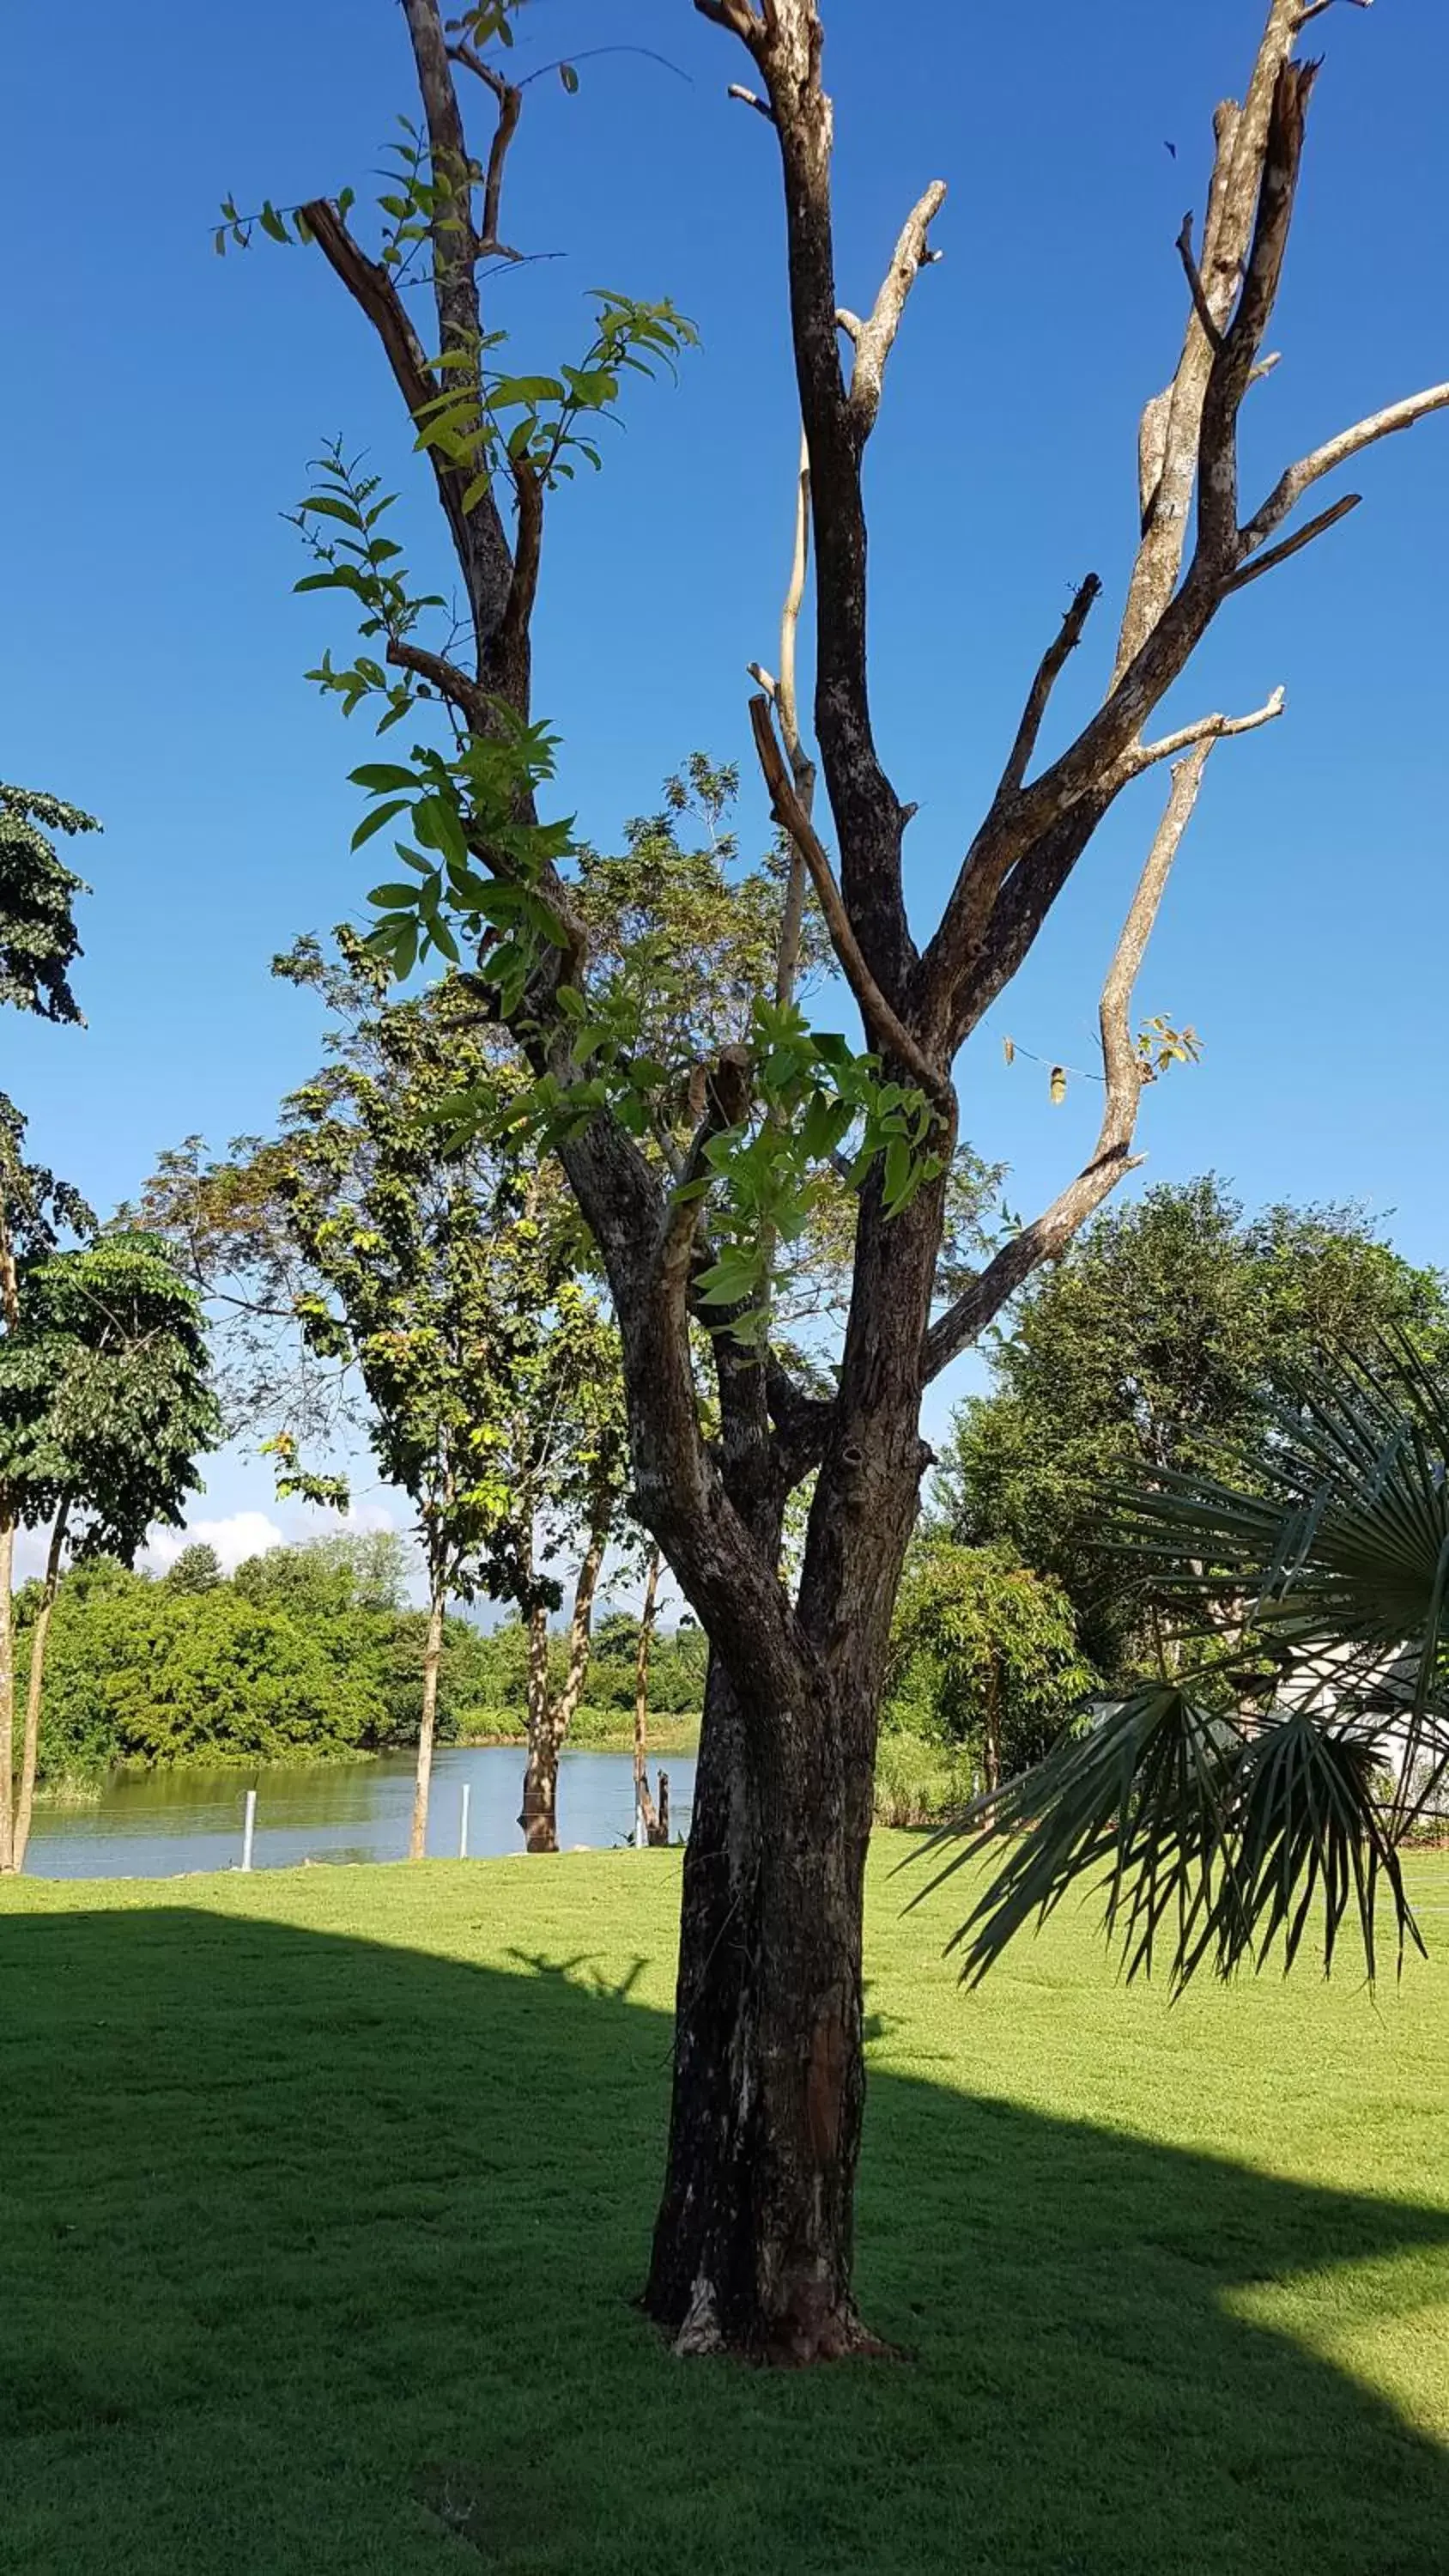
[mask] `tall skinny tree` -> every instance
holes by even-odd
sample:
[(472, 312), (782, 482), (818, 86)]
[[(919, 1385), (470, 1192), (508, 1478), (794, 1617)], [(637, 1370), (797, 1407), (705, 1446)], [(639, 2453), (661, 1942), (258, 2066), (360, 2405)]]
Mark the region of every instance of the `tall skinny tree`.
[[(84, 1025), (68, 976), (81, 947), (74, 916), (75, 901), (89, 888), (57, 858), (51, 834), (88, 832), (97, 828), (92, 817), (42, 792), (0, 785), (0, 1003), (62, 1024)], [(19, 1282), (21, 1262), (55, 1244), (57, 1226), (86, 1232), (94, 1221), (79, 1194), (48, 1171), (24, 1160), (25, 1118), (8, 1098), (0, 1093), (0, 1329), (7, 1338), (20, 1328)], [(14, 1658), (13, 1571), (18, 1509), (15, 1497), (0, 1483), (0, 1872), (14, 1864)]]
[[(387, 198), (375, 256), (351, 225), (352, 192), (306, 204), (299, 223), (375, 335), (431, 474), (462, 597), (460, 625), (425, 642), (427, 611), (381, 526), (386, 500), (335, 454), (303, 513), (319, 558), (309, 582), (346, 592), (360, 609), (365, 648), (345, 670), (325, 660), (320, 685), (396, 724), (429, 692), (408, 755), (353, 773), (375, 803), (358, 836), (400, 821), (406, 878), (377, 888), (377, 945), (404, 975), (434, 947), (468, 941), (480, 1003), (510, 1025), (534, 1069), (536, 1119), (556, 1147), (608, 1278), (622, 1340), (637, 1511), (659, 1542), (714, 1649), (686, 1868), (670, 2150), (645, 2304), (682, 2351), (740, 2350), (806, 2361), (871, 2348), (852, 2296), (852, 2215), (863, 2106), (861, 1908), (876, 1734), (893, 1605), (928, 1455), (918, 1429), (922, 1391), (1107, 1196), (1130, 1164), (1143, 1084), (1133, 1026), (1133, 987), (1214, 747), (1279, 715), (1284, 699), (1150, 730), (1222, 608), (1329, 530), (1358, 496), (1298, 513), (1327, 475), (1449, 401), (1449, 383), (1397, 401), (1296, 459), (1261, 496), (1240, 494), (1239, 416), (1263, 371), (1299, 186), (1316, 65), (1296, 59), (1299, 29), (1322, 10), (1273, 0), (1245, 96), (1218, 109), (1204, 223), (1180, 236), (1185, 334), (1170, 381), (1144, 411), (1134, 493), (1141, 534), (1098, 704), (1062, 749), (1043, 749), (1050, 696), (1103, 591), (1087, 574), (1024, 691), (1021, 719), (934, 931), (919, 945), (907, 916), (902, 853), (910, 814), (882, 765), (868, 689), (865, 458), (891, 358), (947, 192), (933, 181), (907, 216), (877, 292), (856, 311), (837, 271), (820, 0), (694, 0), (735, 51), (742, 151), (769, 134), (783, 177), (789, 331), (806, 451), (798, 492), (813, 547), (814, 729), (826, 811), (816, 824), (810, 750), (784, 669), (750, 701), (750, 724), (775, 815), (814, 894), (867, 1045), (809, 1027), (784, 974), (740, 1043), (691, 1069), (692, 1134), (676, 1168), (645, 1149), (679, 1098), (679, 1070), (645, 1057), (598, 1004), (565, 823), (540, 819), (553, 743), (532, 702), (531, 632), (551, 496), (560, 476), (597, 459), (596, 424), (616, 408), (627, 373), (672, 359), (692, 336), (671, 306), (602, 295), (580, 360), (546, 375), (503, 372), (488, 279), (510, 251), (504, 182), (528, 93), (509, 74), (509, 0), (478, 0), (446, 24), (438, 0), (403, 0), (424, 121)], [(942, 1305), (937, 1271), (956, 1128), (955, 1059), (1032, 949), (1100, 824), (1131, 787), (1162, 769), (1171, 788), (1100, 991), (1103, 1121), (1089, 1160)], [(771, 1341), (770, 1267), (816, 1181), (843, 1160), (859, 1193), (848, 1309), (833, 1391), (812, 1396)], [(780, 1579), (781, 1526), (787, 1495), (815, 1471), (798, 1591)], [(690, 1345), (695, 1318), (712, 1331), (718, 1439), (710, 1439)], [(464, 100), (488, 127), (470, 139)]]
[(0, 1795), (10, 1826), (8, 1868), (22, 1869), (33, 1815), (48, 1629), (67, 1548), (77, 1557), (107, 1555), (129, 1562), (154, 1523), (180, 1525), (185, 1500), (198, 1484), (197, 1459), (219, 1436), (218, 1410), (208, 1383), (205, 1338), (197, 1300), (155, 1237), (111, 1235), (78, 1250), (54, 1252), (28, 1266), (20, 1277), (17, 1326), (0, 1343), (0, 1487), (25, 1525), (49, 1524), (46, 1561), (30, 1645), (19, 1786), (8, 1761), (0, 1778)]

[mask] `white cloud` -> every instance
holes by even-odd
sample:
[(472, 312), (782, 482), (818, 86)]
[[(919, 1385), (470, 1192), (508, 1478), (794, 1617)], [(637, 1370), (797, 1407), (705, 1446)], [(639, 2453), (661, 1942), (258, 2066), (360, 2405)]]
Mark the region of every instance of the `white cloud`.
[(283, 1532), (263, 1511), (247, 1508), (224, 1518), (197, 1520), (183, 1529), (157, 1529), (149, 1540), (144, 1553), (145, 1561), (163, 1574), (174, 1563), (186, 1546), (209, 1543), (215, 1550), (225, 1573), (230, 1574), (244, 1560), (286, 1543)]

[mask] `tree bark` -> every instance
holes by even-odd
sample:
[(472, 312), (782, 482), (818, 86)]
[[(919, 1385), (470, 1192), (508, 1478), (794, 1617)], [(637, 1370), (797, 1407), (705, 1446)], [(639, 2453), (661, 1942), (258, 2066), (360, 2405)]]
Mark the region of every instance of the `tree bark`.
[[(804, 1722), (800, 1711), (749, 1711), (719, 1656), (711, 1663), (690, 1833), (685, 1852), (674, 2084), (667, 2172), (643, 2304), (682, 2355), (726, 2351), (790, 2365), (877, 2349), (862, 2329), (852, 2301), (853, 2200), (863, 2112), (861, 1902), (870, 1805), (868, 1776), (852, 1779), (826, 1753), (838, 1730)], [(774, 1760), (759, 1761), (766, 1714), (781, 1734)]]
[[(811, 1656), (795, 1690), (767, 1705), (722, 1635), (714, 1634), (684, 1880), (670, 2146), (644, 2306), (683, 2354), (722, 2350), (793, 2365), (883, 2350), (863, 2327), (852, 2299), (853, 2205), (864, 2106), (862, 1912), (879, 1709), (884, 1687), (890, 1614), (929, 1456), (918, 1438), (921, 1352), (940, 1224), (939, 1183), (890, 1221), (874, 1183), (864, 1190), (836, 1420), (817, 1481), (796, 1616)], [(737, 1439), (725, 1467), (725, 1486), (759, 1551), (778, 1565), (785, 1489), (762, 1480), (760, 1445)]]
[(647, 1726), (650, 1652), (657, 1609), (657, 1594), (662, 1554), (656, 1546), (649, 1558), (636, 1655), (633, 1761), (636, 1826), (641, 1819), (650, 1845), (659, 1839), (659, 1823), (649, 1789), (647, 1771)]
[(12, 1868), (17, 1872), (23, 1869), (31, 1825), (38, 1760), (38, 1741), (43, 1698), (43, 1677), (48, 1635), (59, 1579), (71, 1504), (67, 1495), (59, 1506), (50, 1539), (41, 1600), (32, 1634), (19, 1792), (15, 1805), (12, 1844)]
[(408, 1859), (419, 1860), (425, 1856), (432, 1767), (435, 1737), (438, 1685), (444, 1621), (445, 1599), (441, 1585), (435, 1585), (431, 1598), (423, 1668), (423, 1689)]

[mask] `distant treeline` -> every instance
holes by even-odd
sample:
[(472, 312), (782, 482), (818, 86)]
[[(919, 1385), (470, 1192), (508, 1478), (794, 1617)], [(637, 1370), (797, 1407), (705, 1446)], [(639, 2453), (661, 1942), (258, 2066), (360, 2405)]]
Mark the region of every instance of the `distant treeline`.
[[(193, 1545), (159, 1578), (104, 1560), (78, 1565), (62, 1579), (51, 1633), (40, 1763), (42, 1785), (95, 1780), (117, 1764), (243, 1763), (346, 1757), (406, 1744), (416, 1735), (426, 1617), (407, 1600), (408, 1556), (400, 1538), (386, 1534), (332, 1538), (251, 1558), (226, 1579), (212, 1549)], [(523, 1735), (526, 1637), (515, 1621), (487, 1631), (466, 1618), (448, 1620), (440, 1684), (440, 1731), (446, 1741)], [(573, 1733), (581, 1743), (627, 1742), (632, 1722), (637, 1624), (629, 1614), (606, 1612), (598, 1622), (586, 1700)], [(650, 1716), (675, 1725), (699, 1714), (706, 1648), (697, 1628), (655, 1632), (650, 1669)], [(23, 1683), (37, 1585), (18, 1595), (18, 1658)]]

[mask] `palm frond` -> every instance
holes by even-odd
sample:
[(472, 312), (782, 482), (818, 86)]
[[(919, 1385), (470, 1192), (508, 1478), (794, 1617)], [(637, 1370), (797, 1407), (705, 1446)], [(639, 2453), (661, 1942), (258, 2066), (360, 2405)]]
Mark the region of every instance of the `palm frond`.
[(1068, 1892), (1086, 1879), (1100, 1888), (1107, 1935), (1124, 1939), (1126, 1975), (1151, 1974), (1165, 1920), (1173, 1921), (1174, 1976), (1180, 1961), (1195, 1964), (1223, 1902), (1222, 1881), (1226, 1849), (1223, 1797), (1238, 1739), (1235, 1728), (1174, 1685), (1150, 1684), (1086, 1734), (1065, 1736), (1044, 1761), (997, 1792), (979, 1799), (931, 1838), (926, 1854), (954, 1845), (951, 1856), (911, 1901), (917, 1905), (959, 1870), (1007, 1843), (1007, 1858), (948, 1947), (963, 1952), (963, 1981), (976, 1985), (1027, 1921), (1045, 1921)]

